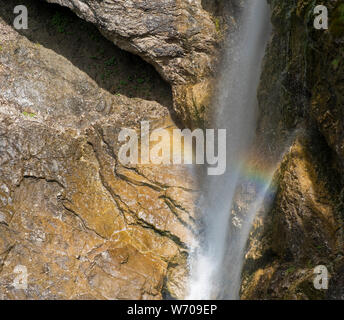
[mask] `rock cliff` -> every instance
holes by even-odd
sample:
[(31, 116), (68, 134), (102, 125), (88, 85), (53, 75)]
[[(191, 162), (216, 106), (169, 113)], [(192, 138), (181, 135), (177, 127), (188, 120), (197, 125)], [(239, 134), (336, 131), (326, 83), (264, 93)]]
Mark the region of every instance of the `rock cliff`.
[[(196, 184), (188, 169), (181, 166), (123, 165), (118, 161), (118, 134), (123, 127), (140, 131), (140, 121), (149, 121), (152, 128), (176, 128), (171, 116), (171, 88), (152, 67), (137, 57), (120, 50), (102, 36), (93, 25), (79, 19), (66, 8), (34, 1), (21, 1), (29, 10), (29, 29), (16, 31), (12, 27), (13, 9), (17, 2), (11, 0), (1, 5), (0, 14), (0, 259), (0, 299), (160, 299), (165, 295), (182, 298), (185, 288), (187, 246), (192, 240), (195, 229), (194, 206)], [(25, 290), (15, 288), (12, 283), (18, 274), (14, 271), (17, 265), (27, 267), (29, 287)], [(139, 28), (142, 38), (154, 29), (156, 19), (147, 17), (147, 24)], [(167, 43), (160, 54), (152, 49), (149, 54), (172, 55), (177, 45)], [(168, 32), (170, 21), (166, 16), (162, 20), (165, 26), (158, 27)], [(169, 74), (171, 80), (183, 71), (176, 70)], [(128, 27), (128, 21), (120, 21), (119, 25)], [(137, 9), (145, 11), (145, 2)], [(123, 14), (118, 13), (118, 20)]]
[(123, 49), (138, 55), (154, 66), (164, 79), (172, 85), (172, 89), (174, 101), (174, 108), (183, 124), (190, 127), (204, 123), (206, 112), (209, 107), (217, 57), (217, 50), (219, 37), (216, 23), (202, 6), (201, 0), (194, 0), (190, 1), (180, 0), (129, 1), (125, 0), (118, 1), (68, 0), (46, 0), (50, 2), (65, 6), (71, 9), (80, 17), (94, 24), (105, 37)]
[[(187, 168), (181, 166), (123, 165), (118, 161), (118, 135), (123, 126), (140, 132), (140, 121), (150, 121), (152, 128), (203, 127), (216, 106), (211, 106), (224, 35), (237, 27), (237, 15), (244, 1), (200, 0), (102, 1), (90, 0), (6, 0), (0, 8), (0, 299), (155, 299), (184, 297), (187, 272), (188, 245), (194, 240), (197, 227), (197, 197), (198, 183)], [(343, 108), (344, 76), (344, 3), (340, 0), (327, 1), (330, 18), (329, 30), (314, 30), (313, 25), (313, 9), (317, 3), (312, 0), (292, 1), (270, 0), (274, 30), (266, 53), (259, 91), (259, 117), (256, 146), (266, 162), (280, 162), (274, 180), (277, 192), (271, 208), (257, 217), (247, 245), (241, 292), (242, 299), (343, 299), (344, 267), (343, 235), (344, 204), (343, 179), (344, 141)], [(329, 290), (314, 290), (313, 271), (316, 265), (327, 265), (331, 277)], [(16, 30), (12, 27), (14, 5), (25, 4), (29, 11), (29, 30)], [(27, 267), (29, 288), (17, 290), (13, 285), (18, 265)]]
[[(329, 30), (316, 30), (313, 25), (316, 1), (286, 1), (270, 0), (274, 29), (273, 35), (267, 50), (260, 88), (258, 94), (260, 106), (260, 119), (258, 131), (258, 142), (266, 154), (274, 155), (285, 152), (276, 180), (277, 192), (272, 208), (266, 216), (262, 215), (258, 217), (248, 245), (243, 277), (242, 299), (343, 299), (343, 218), (343, 133), (343, 85), (344, 5), (342, 1), (326, 1), (329, 14)], [(329, 290), (316, 290), (313, 285), (314, 269), (317, 265), (324, 265), (328, 268), (330, 279)], [(286, 143), (287, 139), (292, 139), (291, 148)]]

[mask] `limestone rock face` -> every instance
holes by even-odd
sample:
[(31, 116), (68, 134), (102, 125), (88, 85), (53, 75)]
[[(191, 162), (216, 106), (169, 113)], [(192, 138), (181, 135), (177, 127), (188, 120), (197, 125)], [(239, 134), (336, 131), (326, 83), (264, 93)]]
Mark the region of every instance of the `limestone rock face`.
[(184, 125), (193, 126), (199, 116), (204, 122), (205, 111), (209, 104), (203, 104), (210, 93), (210, 86), (204, 91), (197, 90), (196, 96), (205, 95), (200, 101), (195, 98), (196, 102), (180, 98), (194, 91), (189, 88), (206, 84), (213, 79), (217, 54), (218, 33), (216, 26), (209, 13), (203, 9), (201, 0), (179, 0), (129, 1), (125, 0), (113, 1), (78, 0), (46, 0), (46, 1), (68, 7), (80, 17), (96, 25), (103, 35), (121, 48), (140, 56), (154, 66), (158, 71), (172, 86), (174, 98), (174, 107)]
[[(343, 5), (342, 1), (330, 1), (326, 3), (329, 13), (329, 30), (316, 30), (313, 26), (315, 2), (306, 0), (294, 2), (270, 0), (274, 32), (266, 53), (264, 68), (258, 93), (260, 109), (260, 118), (258, 132), (258, 141), (265, 155), (269, 155), (273, 158), (280, 154), (284, 154), (276, 180), (277, 190), (276, 197), (271, 211), (267, 216), (259, 215), (250, 236), (243, 275), (242, 299), (342, 299), (343, 267), (343, 181), (343, 89)], [(313, 284), (314, 268), (321, 264), (328, 268), (330, 280), (328, 290), (316, 290)]]
[[(296, 140), (282, 161), (278, 174), (278, 188), (272, 209), (265, 217), (263, 213), (258, 216), (250, 237), (243, 276), (242, 299), (324, 299), (327, 294), (325, 290), (315, 290), (313, 282), (315, 277), (314, 270), (315, 266), (323, 265), (327, 267), (330, 275), (336, 275), (338, 266), (343, 262), (343, 233), (341, 229), (342, 217), (337, 206), (337, 199), (340, 188), (340, 184), (334, 179), (336, 172), (333, 168), (332, 158), (325, 141), (317, 132), (312, 135), (300, 135)], [(330, 154), (323, 154), (326, 149)], [(319, 142), (314, 146), (315, 140)]]
[(126, 1), (122, 0), (116, 1), (72, 0), (48, 0), (48, 2), (65, 6), (71, 9), (84, 19), (95, 25), (119, 46), (142, 56), (155, 65), (166, 79), (173, 83), (186, 83), (192, 78), (196, 80), (208, 73), (210, 65), (203, 61), (210, 61), (208, 54), (213, 53), (215, 27), (206, 11), (201, 8), (201, 1), (180, 1), (176, 0), (154, 1)]
[[(29, 8), (31, 29), (18, 34), (6, 19), (11, 16), (15, 1), (8, 1), (0, 10), (0, 256), (0, 299), (161, 299), (165, 291), (169, 296), (183, 298), (185, 285), (187, 245), (193, 241), (194, 223), (194, 203), (196, 184), (190, 172), (182, 166), (122, 165), (118, 160), (118, 136), (121, 128), (132, 128), (139, 133), (140, 121), (150, 121), (152, 128), (175, 128), (167, 106), (149, 99), (166, 91), (166, 85), (144, 62), (139, 62), (110, 45), (88, 24), (68, 15), (46, 4), (23, 1)], [(17, 265), (27, 268), (28, 287), (20, 290), (14, 286)], [(170, 278), (177, 263), (185, 273), (178, 283)], [(144, 84), (140, 81), (131, 87), (131, 83), (140, 79), (130, 73), (136, 65), (144, 75)], [(156, 22), (147, 20), (139, 29), (144, 34), (154, 28)], [(127, 24), (110, 17), (114, 27)], [(89, 12), (86, 6), (76, 1), (81, 12)], [(121, 88), (111, 89), (108, 82), (121, 84)], [(149, 3), (141, 2), (138, 10), (143, 10)], [(149, 86), (149, 93), (139, 87), (140, 84)], [(166, 27), (168, 31), (169, 20), (165, 20)], [(104, 71), (105, 78), (97, 76)], [(118, 67), (112, 62), (119, 60)]]

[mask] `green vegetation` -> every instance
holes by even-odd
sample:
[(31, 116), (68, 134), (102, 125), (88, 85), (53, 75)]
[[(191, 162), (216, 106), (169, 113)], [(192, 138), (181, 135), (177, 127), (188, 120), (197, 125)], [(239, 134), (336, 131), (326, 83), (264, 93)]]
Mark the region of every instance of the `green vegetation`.
[(307, 265), (308, 268), (311, 269), (312, 269), (312, 260), (308, 260)]
[(220, 19), (219, 18), (215, 18), (214, 20), (216, 31), (219, 32), (221, 31)]
[(332, 22), (330, 27), (330, 31), (333, 36), (338, 37), (342, 37), (344, 33), (344, 4), (340, 4), (336, 9), (334, 12), (332, 19), (331, 18)]
[(344, 22), (344, 4), (342, 4), (337, 8), (337, 12), (338, 18), (341, 22)]
[(335, 71), (337, 68), (338, 68), (340, 60), (341, 59), (337, 58), (332, 61), (332, 65)]
[(294, 272), (296, 269), (296, 267), (294, 266), (292, 266), (286, 270), (286, 275), (287, 275)]
[(105, 62), (105, 65), (108, 66), (113, 66), (117, 65), (117, 62), (115, 57), (113, 57), (111, 58)]
[(51, 25), (55, 27), (57, 32), (62, 33), (67, 33), (67, 30), (69, 22), (67, 18), (68, 17), (63, 16), (60, 12), (56, 12), (54, 16), (52, 17), (51, 21)]
[(22, 112), (23, 115), (31, 118), (35, 117), (37, 115), (34, 113), (32, 113), (24, 111), (25, 112)]

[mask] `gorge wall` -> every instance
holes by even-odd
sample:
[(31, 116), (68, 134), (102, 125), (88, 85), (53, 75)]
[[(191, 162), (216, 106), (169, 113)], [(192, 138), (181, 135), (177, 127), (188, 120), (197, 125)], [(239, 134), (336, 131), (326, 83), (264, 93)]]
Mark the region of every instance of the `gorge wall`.
[[(182, 166), (122, 166), (118, 160), (118, 135), (122, 127), (135, 129), (139, 132), (140, 121), (150, 121), (151, 128), (174, 128), (171, 88), (152, 67), (136, 56), (119, 49), (101, 35), (95, 26), (78, 18), (68, 9), (38, 1), (1, 1), (0, 14), (0, 203), (0, 299), (160, 299), (164, 296), (183, 297), (186, 271), (187, 245), (192, 241), (195, 231), (194, 202), (197, 186), (190, 172)], [(27, 5), (29, 15), (29, 29), (16, 31), (12, 26), (14, 7), (19, 4)], [(17, 274), (13, 271), (18, 265), (27, 267), (28, 274), (28, 290), (18, 290), (12, 285)], [(168, 53), (175, 57), (176, 44), (167, 44), (159, 57), (167, 63), (169, 59)], [(169, 80), (184, 73), (170, 65), (161, 73)], [(163, 17), (164, 28), (169, 28), (170, 22)], [(121, 16), (120, 12), (113, 11), (111, 17)], [(142, 13), (147, 11), (144, 6), (137, 9)], [(178, 7), (170, 6), (165, 13)], [(147, 36), (149, 30), (140, 30)]]
[[(188, 247), (197, 233), (197, 210), (198, 180), (183, 166), (123, 166), (118, 161), (118, 133), (123, 126), (139, 130), (140, 121), (150, 121), (152, 128), (205, 127), (216, 105), (211, 106), (216, 90), (216, 78), (225, 34), (237, 28), (240, 9), (245, 1), (201, 0), (118, 1), (72, 0), (29, 1), (0, 0), (0, 299), (143, 299), (184, 298), (188, 274), (187, 265)], [(241, 292), (242, 299), (343, 299), (344, 269), (343, 229), (344, 209), (343, 175), (344, 145), (343, 109), (344, 97), (344, 4), (341, 0), (326, 1), (330, 15), (329, 31), (318, 31), (313, 28), (313, 8), (319, 2), (312, 0), (293, 1), (269, 0), (274, 28), (267, 51), (258, 95), (260, 111), (256, 144), (264, 159), (274, 161), (281, 152), (286, 151), (275, 176), (277, 195), (267, 214), (258, 215), (247, 246)], [(313, 288), (314, 267), (321, 264), (328, 267), (331, 277), (329, 291), (319, 291)], [(29, 11), (29, 30), (13, 30), (13, 7), (25, 4)], [(28, 267), (28, 290), (16, 290), (13, 286), (16, 265)]]
[[(265, 156), (269, 153), (272, 158), (284, 150), (287, 141), (291, 139), (291, 147), (287, 147), (276, 178), (277, 193), (272, 208), (266, 216), (260, 215), (257, 219), (248, 244), (242, 284), (242, 299), (343, 299), (344, 264), (343, 251), (343, 147), (344, 129), (343, 125), (344, 71), (343, 59), (344, 33), (344, 1), (329, 1), (323, 2), (329, 9), (329, 30), (316, 30), (313, 26), (315, 6), (322, 3), (318, 1), (286, 1), (270, 0), (274, 30), (272, 38), (268, 47), (258, 95), (260, 110), (260, 118), (258, 130), (258, 143)], [(313, 285), (314, 269), (318, 265), (326, 265), (330, 275), (329, 290), (316, 290)]]
[[(211, 17), (203, 8), (200, 0), (192, 1), (177, 0), (131, 1), (114, 1), (46, 0), (50, 2), (65, 6), (71, 9), (80, 17), (96, 25), (103, 35), (118, 46), (141, 57), (156, 68), (163, 78), (171, 84), (174, 100), (174, 108), (183, 124), (189, 127), (193, 127), (197, 124), (203, 124), (210, 103), (211, 89), (213, 84), (217, 51), (219, 36), (215, 21)], [(217, 4), (209, 6), (213, 9)]]

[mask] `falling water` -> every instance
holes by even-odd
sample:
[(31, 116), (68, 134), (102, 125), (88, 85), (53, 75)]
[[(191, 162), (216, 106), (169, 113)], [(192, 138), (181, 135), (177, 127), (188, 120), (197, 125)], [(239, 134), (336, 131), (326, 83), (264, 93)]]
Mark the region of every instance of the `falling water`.
[[(221, 176), (208, 176), (203, 183), (203, 202), (202, 208), (204, 229), (201, 237), (200, 246), (192, 256), (190, 264), (191, 270), (188, 299), (237, 299), (239, 295), (241, 273), (243, 257), (248, 235), (255, 215), (262, 203), (269, 188), (272, 175), (269, 171), (262, 183), (257, 185), (255, 180), (245, 176), (246, 158), (256, 132), (257, 100), (256, 96), (262, 61), (267, 41), (270, 34), (269, 9), (265, 0), (248, 0), (242, 13), (240, 30), (234, 37), (237, 41), (233, 41), (233, 34), (228, 39), (229, 44), (222, 74), (219, 80), (221, 88), (218, 100), (219, 106), (215, 121), (215, 128), (227, 128), (227, 169), (225, 174)], [(232, 232), (231, 222), (233, 218), (233, 207), (239, 186), (243, 184), (254, 189), (246, 210), (240, 222), (241, 226), (240, 232)]]

